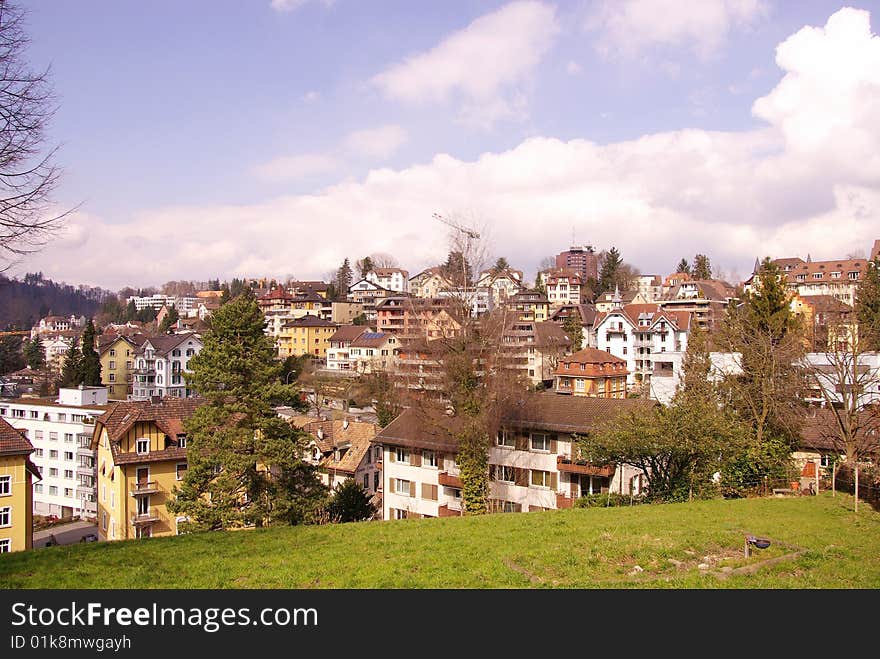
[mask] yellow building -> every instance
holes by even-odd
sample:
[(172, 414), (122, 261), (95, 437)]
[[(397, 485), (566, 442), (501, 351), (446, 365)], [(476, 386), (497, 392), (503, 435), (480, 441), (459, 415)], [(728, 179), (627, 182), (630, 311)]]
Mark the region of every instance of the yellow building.
[(15, 429), (4, 420), (0, 418), (0, 553), (32, 549), (33, 527), (33, 495), (32, 478), (40, 479), (39, 469), (30, 461), (30, 455), (35, 449), (21, 431)]
[(550, 310), (549, 303), (546, 296), (536, 291), (522, 291), (510, 297), (508, 303), (517, 314), (517, 320), (525, 322), (541, 322), (549, 320), (550, 316)]
[(99, 337), (97, 349), (100, 355), (102, 384), (108, 386), (108, 397), (112, 400), (126, 400), (131, 391), (136, 347), (136, 343), (133, 339), (120, 335), (115, 336)]
[(186, 472), (186, 439), (184, 423), (203, 401), (195, 399), (181, 399), (168, 397), (154, 403), (150, 401), (114, 402), (108, 411), (96, 420), (91, 449), (96, 450), (98, 535), (101, 540), (116, 540), (177, 534), (177, 518), (167, 510), (166, 504), (173, 496), (173, 488), (179, 485)]
[(330, 338), (339, 326), (338, 324), (312, 315), (307, 315), (288, 322), (283, 325), (276, 341), (278, 356), (282, 359), (292, 356), (301, 356), (306, 354), (326, 360), (327, 350), (330, 346)]

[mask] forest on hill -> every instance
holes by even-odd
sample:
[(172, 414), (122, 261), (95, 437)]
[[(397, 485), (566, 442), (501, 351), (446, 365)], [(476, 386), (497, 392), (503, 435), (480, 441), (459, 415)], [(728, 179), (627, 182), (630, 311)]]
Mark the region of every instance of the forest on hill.
[(10, 278), (0, 273), (0, 329), (29, 329), (38, 323), (40, 319), (48, 315), (68, 316), (72, 314), (79, 316), (92, 316), (108, 298), (116, 298), (116, 293), (102, 288), (83, 285), (74, 286), (63, 282), (58, 283), (44, 277), (42, 273), (26, 273), (21, 279), (16, 277)]

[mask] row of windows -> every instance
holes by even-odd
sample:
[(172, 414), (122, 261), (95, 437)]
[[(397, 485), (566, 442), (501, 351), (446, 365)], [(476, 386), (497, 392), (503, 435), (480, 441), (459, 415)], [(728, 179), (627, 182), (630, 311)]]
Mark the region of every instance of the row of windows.
[[(59, 486), (50, 485), (48, 488), (48, 494), (51, 496), (58, 496), (59, 492)], [(74, 497), (74, 488), (63, 488), (63, 496), (70, 498)], [(34, 492), (41, 495), (44, 491), (44, 485), (40, 483), (36, 483), (34, 486)], [(89, 500), (94, 501), (93, 496)]]
[[(74, 461), (74, 452), (63, 452), (63, 459), (67, 461)], [(59, 459), (59, 450), (49, 450), (49, 459)], [(35, 457), (44, 457), (45, 453), (45, 450), (41, 448), (37, 448), (34, 452)]]
[[(10, 410), (8, 407), (0, 407), (0, 416), (5, 416), (9, 415), (14, 418), (29, 418), (33, 420), (40, 420), (40, 413), (38, 410), (31, 410), (27, 411), (23, 409), (14, 408)], [(69, 422), (75, 423), (92, 424), (94, 421), (93, 417), (82, 414), (70, 414)], [(58, 422), (68, 422), (68, 413), (57, 413), (54, 420)], [(48, 412), (43, 412), (42, 420), (48, 422), (53, 420)], [(42, 431), (34, 431), (40, 434), (38, 438), (42, 438)], [(57, 433), (50, 433), (50, 438), (54, 434), (57, 440)]]
[[(44, 434), (42, 430), (33, 430), (33, 439), (38, 441), (44, 439)], [(74, 443), (74, 433), (64, 433), (64, 443)], [(50, 432), (48, 437), (49, 441), (58, 441), (59, 433), (55, 432)], [(25, 431), (26, 433), (29, 431)]]
[[(529, 433), (529, 450), (540, 452), (551, 452), (552, 440), (551, 435), (543, 433)], [(511, 432), (504, 430), (500, 430), (497, 435), (496, 440), (496, 446), (507, 448), (516, 448), (515, 435)]]

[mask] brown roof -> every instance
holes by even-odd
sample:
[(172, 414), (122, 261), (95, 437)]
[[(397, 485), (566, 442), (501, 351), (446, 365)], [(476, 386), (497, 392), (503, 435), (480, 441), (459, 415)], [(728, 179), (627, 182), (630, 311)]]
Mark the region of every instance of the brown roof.
[[(805, 418), (800, 431), (800, 447), (809, 449), (826, 450), (834, 450), (844, 453), (844, 447), (836, 432), (836, 421), (834, 413), (827, 409), (810, 410), (809, 415)], [(863, 409), (859, 420), (863, 427), (857, 442), (863, 454), (868, 453), (880, 454), (880, 408), (874, 408)]]
[(872, 261), (880, 257), (880, 238), (874, 241), (871, 251), (871, 259)]
[(360, 335), (369, 330), (367, 327), (355, 325), (341, 325), (328, 340), (331, 342), (349, 342), (353, 341)]
[(560, 358), (560, 362), (569, 362), (581, 364), (626, 363), (626, 360), (599, 349), (595, 348), (586, 348), (567, 356)]
[(588, 303), (581, 304), (574, 304), (564, 305), (558, 309), (551, 315), (551, 319), (556, 322), (560, 322), (572, 313), (577, 313), (582, 325), (589, 327), (593, 327), (598, 313), (594, 304)]
[(134, 452), (119, 452), (116, 444), (111, 444), (111, 450), (113, 457), (114, 465), (148, 463), (175, 460), (185, 460), (187, 455), (187, 448), (171, 447), (167, 449), (141, 454)]
[(390, 333), (376, 332), (364, 332), (351, 342), (351, 347), (376, 348), (384, 345), (387, 340), (394, 335)]
[[(857, 272), (860, 280), (862, 273), (866, 270), (868, 261), (864, 259), (843, 259), (837, 260), (804, 262), (795, 266), (785, 274), (788, 282), (794, 284), (799, 283), (813, 283), (828, 282), (851, 283), (858, 280), (851, 280), (848, 276), (848, 272)], [(832, 280), (830, 272), (840, 272), (838, 278)], [(798, 275), (806, 276), (803, 280), (797, 280)], [(822, 275), (817, 278), (813, 275)]]
[(0, 419), (0, 455), (28, 455), (34, 451), (33, 446), (21, 430), (16, 429), (3, 419)]
[(147, 340), (159, 354), (166, 354), (175, 348), (187, 339), (196, 338), (192, 333), (185, 333), (183, 334), (165, 334), (145, 337), (144, 341), (137, 347), (142, 350)]
[[(327, 469), (349, 473), (354, 473), (366, 453), (370, 448), (370, 444), (379, 429), (376, 424), (366, 422), (350, 421), (346, 424), (344, 420), (325, 421), (307, 425), (304, 429), (312, 434), (312, 425), (320, 424), (324, 432), (324, 442), (330, 442), (330, 454), (321, 462), (321, 466)], [(336, 448), (349, 446), (339, 460), (335, 460), (332, 451)]]
[(313, 315), (309, 314), (283, 324), (283, 327), (335, 327), (338, 325), (329, 320), (325, 320)]
[(150, 401), (121, 401), (109, 404), (109, 410), (96, 419), (96, 430), (93, 440), (94, 445), (97, 441), (99, 424), (106, 427), (110, 441), (116, 442), (137, 422), (154, 422), (163, 432), (173, 437), (183, 432), (183, 422), (190, 417), (197, 408), (207, 402), (202, 399), (165, 397), (155, 404)]
[[(552, 391), (538, 394), (527, 394), (502, 415), (502, 425), (565, 433), (589, 433), (622, 412), (648, 412), (659, 403), (642, 399), (611, 399), (565, 396), (560, 396)], [(454, 452), (458, 450), (458, 442), (453, 434), (463, 423), (461, 417), (447, 415), (435, 408), (409, 408), (376, 435), (374, 442), (379, 443)]]
[(534, 323), (535, 337), (535, 347), (565, 346), (566, 347), (571, 345), (571, 340), (559, 324), (552, 321), (543, 321)]

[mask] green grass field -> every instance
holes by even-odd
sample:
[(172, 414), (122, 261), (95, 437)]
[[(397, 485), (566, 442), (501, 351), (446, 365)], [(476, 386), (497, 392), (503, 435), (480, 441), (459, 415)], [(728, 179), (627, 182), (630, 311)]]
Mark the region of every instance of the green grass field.
[[(52, 547), (0, 556), (0, 588), (329, 588), (880, 588), (880, 514), (865, 503), (855, 515), (851, 496), (823, 494), (818, 497), (802, 497), (704, 501), (692, 503), (491, 515), (483, 517), (392, 521), (203, 534), (132, 541)], [(772, 539), (771, 547), (744, 557), (744, 536), (755, 535)]]

